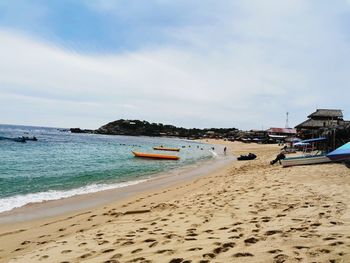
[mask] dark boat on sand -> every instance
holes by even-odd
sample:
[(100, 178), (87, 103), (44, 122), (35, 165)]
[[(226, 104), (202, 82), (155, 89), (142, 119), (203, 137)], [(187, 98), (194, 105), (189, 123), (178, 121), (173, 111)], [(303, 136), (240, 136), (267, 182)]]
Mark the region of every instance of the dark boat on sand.
[(258, 156), (254, 155), (256, 154), (250, 153), (247, 155), (241, 155), (236, 159), (240, 161), (245, 160), (253, 160)]

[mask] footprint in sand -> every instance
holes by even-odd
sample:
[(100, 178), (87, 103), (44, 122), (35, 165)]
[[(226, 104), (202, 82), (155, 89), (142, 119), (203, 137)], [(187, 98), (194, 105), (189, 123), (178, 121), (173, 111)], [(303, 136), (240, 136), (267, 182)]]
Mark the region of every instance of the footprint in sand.
[(102, 253), (107, 254), (105, 253), (110, 253), (116, 250), (114, 249), (105, 249), (101, 251)]
[(341, 241), (338, 241), (334, 242), (328, 245), (332, 246), (336, 246), (344, 244), (345, 243)]
[(110, 242), (106, 240), (101, 240), (103, 241), (99, 241), (98, 244), (98, 245), (102, 245), (110, 243)]
[(127, 241), (121, 244), (123, 246), (131, 245), (135, 243), (132, 241)]
[(268, 236), (280, 233), (284, 233), (280, 230), (269, 230), (265, 232), (265, 235)]
[(149, 245), (150, 248), (155, 246), (159, 244), (158, 243), (157, 241), (152, 243)]
[(147, 263), (151, 263), (152, 261), (151, 260), (147, 260), (143, 257), (138, 257), (140, 258), (135, 258), (128, 261), (129, 262), (138, 262)]
[(226, 252), (231, 248), (233, 248), (236, 244), (232, 242), (228, 242), (230, 243), (225, 243), (218, 247), (213, 250), (213, 253), (217, 255), (218, 254)]
[(202, 258), (207, 258), (212, 259), (216, 257), (217, 256), (213, 253), (206, 253), (202, 255), (204, 257)]
[(109, 259), (118, 259), (122, 257), (123, 255), (119, 253), (118, 253), (114, 255)]
[(244, 240), (245, 244), (247, 245), (256, 243), (260, 240), (254, 237), (250, 237), (252, 238), (248, 238)]
[(234, 235), (236, 236), (231, 236), (227, 238), (229, 239), (238, 239), (242, 238), (238, 235)]
[(293, 247), (299, 250), (306, 249), (310, 249), (310, 247), (306, 246), (295, 246)]
[(37, 245), (41, 245), (49, 243), (49, 241), (44, 241), (40, 242), (37, 242)]
[(273, 254), (279, 253), (283, 251), (279, 249), (274, 249), (272, 250), (267, 251), (268, 253)]
[(188, 249), (188, 251), (198, 251), (204, 249), (200, 247), (196, 247)]
[(240, 257), (250, 257), (254, 256), (254, 255), (248, 252), (240, 252), (236, 253), (232, 256), (237, 258)]
[(80, 256), (81, 259), (84, 259), (90, 257), (94, 254), (95, 254), (95, 251), (93, 251), (89, 253), (86, 253)]
[(168, 254), (174, 254), (174, 250), (170, 249), (162, 249), (164, 250), (160, 250), (156, 251), (156, 253), (161, 254), (167, 253)]

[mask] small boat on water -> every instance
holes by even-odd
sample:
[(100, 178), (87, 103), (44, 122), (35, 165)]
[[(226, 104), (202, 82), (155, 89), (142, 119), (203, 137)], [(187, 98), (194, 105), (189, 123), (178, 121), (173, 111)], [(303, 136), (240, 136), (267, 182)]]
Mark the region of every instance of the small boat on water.
[(303, 156), (284, 158), (286, 159), (281, 160), (281, 163), (283, 167), (288, 167), (292, 166), (303, 165), (318, 164), (327, 163), (331, 162), (331, 158), (330, 160), (326, 155), (311, 155), (307, 156)]
[(179, 160), (180, 158), (180, 157), (173, 155), (158, 154), (154, 153), (150, 153), (136, 152), (132, 151), (132, 152), (136, 158), (137, 157), (150, 158), (157, 159), (174, 160)]
[(38, 141), (38, 140), (35, 136), (31, 137), (25, 136), (23, 136), (18, 138), (21, 138), (27, 141)]
[(170, 151), (180, 151), (180, 149), (178, 148), (169, 148), (161, 146), (156, 146), (158, 147), (153, 147), (154, 150)]
[(26, 141), (27, 140), (22, 137), (12, 138), (6, 137), (2, 137), (1, 135), (0, 140), (7, 140), (16, 142), (25, 143)]

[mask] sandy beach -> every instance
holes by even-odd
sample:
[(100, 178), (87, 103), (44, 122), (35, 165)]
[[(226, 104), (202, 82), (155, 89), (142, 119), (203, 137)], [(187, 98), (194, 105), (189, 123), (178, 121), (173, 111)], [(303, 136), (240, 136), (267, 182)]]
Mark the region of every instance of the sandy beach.
[(21, 222), (0, 224), (0, 262), (173, 262), (350, 262), (350, 170), (340, 164), (330, 164), (284, 168), (278, 165), (270, 166), (269, 161), (273, 159), (279, 151), (280, 147), (276, 145), (245, 144), (236, 142), (209, 141), (226, 145), (231, 156), (253, 152), (259, 157), (255, 160), (241, 162), (233, 161), (202, 176), (173, 183), (143, 190), (112, 203), (55, 216)]

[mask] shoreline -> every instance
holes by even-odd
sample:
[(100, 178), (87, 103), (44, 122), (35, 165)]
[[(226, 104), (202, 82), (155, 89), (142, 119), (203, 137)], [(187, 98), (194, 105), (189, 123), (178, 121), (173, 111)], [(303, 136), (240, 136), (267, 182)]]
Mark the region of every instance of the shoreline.
[[(93, 193), (123, 187), (129, 184), (135, 184), (140, 182), (165, 173), (170, 170), (190, 165), (199, 161), (211, 159), (213, 155), (207, 151), (209, 146), (202, 151), (193, 151), (198, 142), (188, 143), (184, 140), (176, 139), (172, 141), (164, 138), (165, 142), (171, 144), (180, 144), (183, 149), (180, 154), (182, 158), (177, 162), (150, 162), (134, 158), (131, 151), (140, 147), (149, 148), (159, 143), (157, 138), (138, 136), (139, 138), (128, 136), (115, 136), (103, 135), (89, 138), (73, 135), (61, 134), (45, 126), (43, 130), (35, 130), (34, 135), (39, 136), (39, 142), (31, 142), (25, 145), (21, 144), (15, 144), (4, 151), (5, 159), (4, 165), (0, 169), (4, 183), (1, 189), (3, 190), (0, 201), (0, 214), (3, 215), (9, 211), (23, 207), (36, 205), (36, 203), (43, 203), (88, 193)], [(40, 150), (45, 151), (55, 141), (49, 155), (41, 156)], [(13, 136), (19, 136), (19, 133), (24, 131), (12, 128)]]
[(203, 175), (170, 185), (133, 194), (120, 201), (98, 206), (94, 208), (52, 217), (0, 225), (0, 262), (115, 262), (290, 262), (350, 262), (350, 209), (348, 205), (350, 201), (350, 184), (349, 171), (345, 166), (338, 164), (330, 164), (284, 168), (270, 165), (269, 161), (275, 157), (280, 147), (273, 145), (263, 145), (218, 141), (216, 143), (227, 145), (229, 154), (246, 154), (250, 152), (256, 153), (258, 157), (255, 161), (231, 162), (226, 166)]
[(200, 176), (204, 176), (209, 173), (226, 166), (236, 158), (222, 157), (198, 161), (195, 163), (176, 168), (171, 170), (139, 178), (133, 181), (127, 181), (124, 183), (132, 183), (125, 186), (88, 193), (75, 195), (58, 199), (50, 200), (46, 200), (39, 202), (29, 203), (23, 206), (6, 211), (0, 213), (0, 226), (8, 223), (19, 222), (41, 219), (57, 216), (61, 216), (68, 213), (72, 213), (108, 204), (114, 202), (120, 202), (135, 195), (144, 192), (165, 188), (178, 183), (182, 183)]

